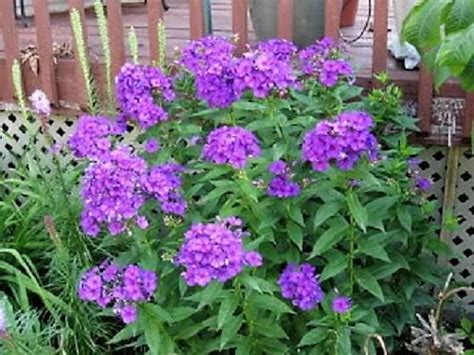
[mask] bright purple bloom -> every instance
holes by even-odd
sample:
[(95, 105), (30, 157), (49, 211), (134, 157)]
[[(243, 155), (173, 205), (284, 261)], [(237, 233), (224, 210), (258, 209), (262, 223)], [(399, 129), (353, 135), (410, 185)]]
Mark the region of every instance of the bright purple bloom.
[(203, 155), (204, 159), (217, 164), (228, 164), (237, 169), (244, 169), (249, 158), (260, 156), (261, 152), (258, 140), (252, 132), (240, 127), (235, 127), (223, 126), (213, 131), (208, 135), (206, 143), (203, 149)]
[(40, 90), (36, 90), (30, 95), (29, 99), (32, 105), (33, 109), (34, 112), (39, 115), (48, 116), (51, 114), (51, 107), (50, 102), (44, 92)]
[(180, 175), (184, 170), (183, 166), (173, 163), (164, 164), (152, 167), (145, 176), (143, 176), (141, 181), (144, 191), (154, 197), (158, 201), (163, 212), (182, 216), (186, 213), (187, 204), (181, 192), (182, 182)]
[(299, 265), (289, 264), (282, 273), (278, 281), (281, 291), (283, 297), (292, 301), (293, 305), (303, 310), (310, 310), (323, 300), (324, 294), (318, 281), (318, 276), (315, 269), (312, 265), (305, 263), (306, 264)]
[(242, 223), (240, 219), (232, 217), (214, 223), (206, 224), (193, 224), (189, 230), (185, 233), (185, 239), (176, 259), (176, 264), (184, 266), (186, 270), (182, 274), (186, 283), (190, 286), (204, 286), (214, 280), (224, 282), (234, 277), (240, 273), (245, 266), (256, 267), (262, 265), (262, 258), (257, 252), (253, 251), (248, 252), (244, 250), (242, 238), (248, 234), (243, 232), (241, 227)]
[(349, 62), (342, 59), (335, 60), (328, 60), (324, 62), (322, 69), (319, 75), (319, 80), (321, 84), (327, 87), (331, 87), (333, 86), (342, 79), (349, 77), (353, 75), (353, 70)]
[(330, 167), (331, 163), (335, 163), (337, 167), (343, 170), (351, 170), (361, 157), (366, 154), (371, 161), (377, 159), (378, 149), (378, 145), (376, 137), (370, 132), (374, 125), (373, 120), (369, 115), (363, 112), (346, 112), (341, 114), (331, 121), (328, 120), (319, 122), (314, 129), (307, 133), (304, 139), (302, 149), (302, 157), (304, 161), (309, 161), (312, 165), (313, 169), (317, 171), (325, 171)]
[(258, 51), (270, 54), (274, 56), (278, 60), (286, 62), (290, 62), (295, 55), (297, 51), (297, 47), (290, 41), (282, 39), (269, 39), (258, 44), (257, 49)]
[(268, 195), (280, 198), (289, 198), (298, 196), (300, 192), (300, 187), (297, 183), (292, 181), (285, 177), (280, 176), (276, 176), (269, 183), (267, 191)]
[(146, 152), (151, 153), (155, 153), (160, 149), (160, 145), (158, 141), (156, 139), (150, 138), (151, 139), (147, 139), (144, 143), (144, 148)]
[(106, 261), (101, 264), (92, 268), (83, 274), (79, 283), (78, 290), (79, 298), (84, 301), (94, 302), (103, 309), (110, 305), (114, 308), (115, 312), (120, 315), (124, 323), (128, 324), (134, 322), (137, 317), (137, 312), (136, 303), (149, 301), (157, 289), (157, 276), (154, 272), (143, 269), (136, 265), (132, 264), (122, 267), (110, 261)]
[(101, 159), (107, 156), (110, 152), (111, 146), (110, 136), (115, 134), (116, 128), (112, 121), (105, 117), (84, 115), (80, 117), (74, 132), (71, 136), (68, 142), (70, 149), (76, 158), (86, 158), (94, 160)]
[(167, 101), (171, 101), (175, 98), (175, 94), (172, 88), (171, 80), (163, 74), (159, 68), (151, 66), (135, 65), (127, 63), (122, 68), (116, 79), (116, 84), (117, 100), (123, 115), (128, 119), (137, 121), (141, 128), (146, 129), (168, 119), (168, 114), (160, 104)]
[[(86, 235), (97, 236), (100, 231), (102, 225), (106, 225), (111, 235), (116, 235), (125, 231), (129, 224), (137, 223), (139, 217), (139, 209), (143, 206), (145, 199), (141, 190), (141, 182), (146, 173), (147, 167), (144, 160), (133, 155), (128, 148), (122, 147), (110, 152), (106, 159), (93, 163), (87, 168), (82, 183), (81, 197), (84, 205), (84, 209), (81, 215), (81, 226)], [(143, 226), (143, 220), (140, 218), (140, 225)]]
[(350, 298), (343, 296), (336, 296), (332, 301), (331, 307), (333, 311), (337, 313), (342, 314), (349, 312), (352, 306), (352, 302)]
[(425, 193), (432, 189), (432, 185), (433, 184), (431, 180), (431, 179), (421, 176), (417, 176), (415, 179), (415, 187), (421, 192)]
[(277, 160), (269, 165), (268, 170), (271, 173), (278, 176), (284, 175), (285, 177), (288, 173), (288, 167), (286, 163), (282, 160)]
[(340, 50), (334, 41), (330, 38), (326, 37), (321, 40), (317, 41), (313, 44), (302, 50), (298, 53), (298, 57), (301, 70), (304, 74), (312, 76), (319, 76), (325, 61), (331, 59), (337, 59)]
[(288, 89), (298, 87), (296, 77), (289, 62), (280, 60), (275, 56), (267, 52), (255, 51), (246, 53), (243, 57), (238, 60), (235, 66), (235, 76), (234, 87), (237, 93), (242, 94), (247, 90), (251, 91), (256, 98), (264, 98), (275, 92), (278, 93), (285, 93)]

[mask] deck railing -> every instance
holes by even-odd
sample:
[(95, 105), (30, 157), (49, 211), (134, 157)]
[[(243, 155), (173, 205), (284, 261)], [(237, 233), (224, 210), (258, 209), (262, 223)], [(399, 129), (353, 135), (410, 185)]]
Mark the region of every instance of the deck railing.
[[(41, 69), (37, 78), (26, 66), (22, 69), (25, 89), (29, 92), (36, 88), (41, 88), (51, 99), (56, 108), (60, 109), (65, 102), (79, 104), (79, 107), (84, 107), (84, 86), (78, 55), (72, 59), (59, 59), (56, 63), (53, 53), (51, 23), (47, 0), (34, 0), (34, 21), (36, 29), (36, 43), (40, 59)], [(0, 29), (2, 30), (5, 47), (5, 59), (0, 61), (0, 77), (5, 84), (0, 85), (0, 102), (14, 102), (15, 98), (10, 72), (14, 60), (19, 58), (19, 45), (13, 1), (2, 1), (0, 8)], [(387, 70), (387, 53), (389, 0), (375, 0), (373, 35), (373, 43), (372, 74), (376, 74)], [(122, 13), (122, 6), (119, 0), (106, 1), (112, 63), (111, 70), (114, 76), (125, 61), (125, 50)], [(417, 89), (414, 93), (417, 97), (421, 131), (427, 135), (430, 133), (432, 121), (432, 102), (434, 94), (433, 80), (426, 68), (422, 66), (417, 82)], [(451, 82), (442, 87), (438, 95), (445, 97), (466, 98), (462, 118), (462, 127), (458, 136), (458, 141), (470, 137), (474, 115), (474, 93), (464, 93), (457, 83)], [(242, 54), (248, 43), (248, 0), (232, 0), (232, 31), (238, 35), (237, 51)], [(161, 0), (147, 0), (148, 37), (151, 61), (158, 60), (158, 35), (157, 26), (163, 15)], [(279, 4), (278, 26), (277, 33), (280, 38), (292, 39), (293, 5), (296, 0), (278, 0)], [(339, 16), (343, 0), (325, 0), (325, 35), (338, 39), (339, 27)], [(202, 0), (189, 0), (190, 21), (189, 26), (191, 39), (200, 38), (204, 33), (204, 16)], [(83, 0), (68, 0), (69, 9), (76, 8), (84, 21), (85, 16)], [(103, 81), (103, 71), (98, 63), (93, 63), (92, 70), (100, 85)], [(370, 76), (359, 81), (367, 88), (376, 84)], [(84, 25), (84, 33), (87, 38), (87, 29)]]

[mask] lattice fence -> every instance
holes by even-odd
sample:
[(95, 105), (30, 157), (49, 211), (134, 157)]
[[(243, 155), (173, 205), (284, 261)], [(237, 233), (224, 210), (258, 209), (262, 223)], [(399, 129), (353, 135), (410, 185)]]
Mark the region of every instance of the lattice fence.
[[(460, 159), (454, 212), (458, 219), (460, 228), (454, 232), (450, 242), (455, 254), (448, 262), (452, 267), (455, 273), (455, 279), (460, 282), (474, 285), (474, 157), (469, 149), (465, 148)], [(28, 142), (29, 136), (28, 130), (29, 126), (20, 115), (9, 114), (0, 112), (0, 124), (1, 128), (0, 141), (0, 171), (6, 172), (10, 168), (15, 168), (16, 157), (22, 155)], [(419, 168), (434, 181), (433, 187), (430, 199), (439, 201), (440, 205), (433, 218), (433, 222), (441, 226), (442, 214), (442, 205), (447, 165), (447, 147), (429, 147), (421, 156), (423, 160)], [(49, 131), (56, 143), (64, 145), (74, 128), (75, 119), (67, 119), (59, 117), (55, 117), (49, 121)], [(41, 160), (48, 166), (53, 163), (49, 152), (50, 144), (46, 139), (40, 137), (35, 143), (36, 150)], [(461, 299), (470, 312), (474, 312), (474, 295), (461, 295)], [(65, 165), (72, 163), (69, 155), (62, 155), (61, 163)]]

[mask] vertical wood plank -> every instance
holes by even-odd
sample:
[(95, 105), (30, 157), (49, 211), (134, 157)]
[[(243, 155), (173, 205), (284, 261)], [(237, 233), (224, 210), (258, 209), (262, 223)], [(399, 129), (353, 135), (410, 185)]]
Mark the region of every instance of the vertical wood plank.
[(112, 66), (112, 77), (114, 77), (119, 73), (121, 68), (125, 61), (124, 29), (123, 27), (122, 12), (122, 7), (120, 1), (112, 0), (107, 0), (107, 7), (108, 29), (109, 34)]
[(204, 20), (203, 7), (202, 0), (189, 0), (190, 22), (190, 37), (192, 40), (200, 38), (204, 35)]
[(433, 88), (433, 78), (428, 70), (425, 65), (421, 65), (420, 72), (418, 84), (418, 116), (420, 119), (420, 128), (423, 133), (430, 133), (431, 129), (432, 108)]
[(293, 0), (279, 0), (278, 7), (277, 35), (280, 39), (292, 40), (293, 36), (293, 13), (294, 7)]
[(36, 0), (33, 2), (34, 10), (34, 18), (36, 29), (36, 34), (38, 50), (40, 61), (40, 76), (42, 89), (52, 103), (56, 105), (58, 104), (58, 97), (56, 81), (52, 38), (50, 17), (48, 7), (48, 0)]
[(387, 55), (388, 53), (387, 48), (388, 26), (389, 0), (375, 0), (374, 23), (374, 40), (373, 47), (372, 70), (372, 74), (377, 74), (383, 72), (387, 70)]
[(234, 34), (238, 36), (236, 54), (241, 55), (245, 50), (248, 43), (248, 20), (247, 14), (248, 4), (248, 0), (232, 0), (232, 30)]
[(474, 92), (467, 92), (466, 95), (465, 107), (464, 118), (462, 133), (463, 137), (466, 138), (471, 137), (471, 134), (474, 127)]
[[(75, 65), (76, 87), (78, 98), (78, 102), (81, 107), (87, 107), (87, 100), (85, 90), (85, 83), (78, 53), (78, 43), (74, 39), (74, 52), (75, 54), (74, 59)], [(86, 29), (84, 4), (83, 0), (68, 0), (69, 10), (76, 9), (80, 15), (86, 49), (87, 49), (87, 34)]]
[(331, 38), (336, 41), (338, 40), (338, 37), (340, 25), (340, 16), (342, 9), (342, 0), (325, 0), (325, 36)]
[(151, 62), (158, 62), (159, 58), (158, 28), (158, 23), (163, 17), (162, 0), (148, 0), (147, 5), (148, 26), (148, 30), (150, 50), (150, 56)]
[(15, 59), (17, 59), (19, 55), (19, 49), (18, 36), (15, 19), (15, 9), (13, 1), (7, 0), (9, 1), (4, 1), (0, 7), (0, 25), (2, 29), (5, 48), (5, 56), (7, 69), (6, 81), (7, 88), (6, 93), (7, 93), (6, 100), (10, 101), (14, 101), (15, 95), (11, 74), (11, 69)]

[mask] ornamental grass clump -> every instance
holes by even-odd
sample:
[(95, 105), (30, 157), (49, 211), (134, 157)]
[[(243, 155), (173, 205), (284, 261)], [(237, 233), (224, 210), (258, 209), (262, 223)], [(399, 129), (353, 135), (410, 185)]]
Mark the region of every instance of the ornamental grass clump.
[[(404, 114), (397, 91), (387, 84), (366, 95), (352, 83), (353, 70), (338, 46), (326, 38), (299, 52), (290, 41), (270, 40), (257, 45), (239, 58), (231, 41), (218, 37), (208, 37), (189, 43), (172, 66), (124, 65), (116, 80), (117, 117), (82, 116), (69, 140), (70, 151), (81, 163), (74, 169), (81, 169), (79, 192), (81, 232), (93, 238), (83, 238), (79, 254), (84, 260), (76, 270), (87, 270), (77, 281), (79, 298), (104, 308), (104, 315), (114, 313), (127, 324), (123, 330), (115, 322), (110, 329), (119, 330), (108, 344), (123, 343), (138, 352), (148, 351), (153, 354), (190, 353), (277, 353), (360, 354), (367, 348), (375, 354), (377, 350), (371, 339), (383, 338), (391, 350), (397, 351), (399, 337), (415, 320), (415, 311), (443, 275), (443, 269), (434, 267), (437, 253), (447, 250), (436, 237), (436, 226), (429, 221), (436, 206), (425, 197), (429, 185), (416, 170), (412, 160), (420, 151), (406, 142), (414, 121)], [(392, 105), (386, 110), (380, 111), (381, 98)], [(379, 135), (390, 125), (390, 136)], [(91, 268), (105, 258), (110, 261)]]

